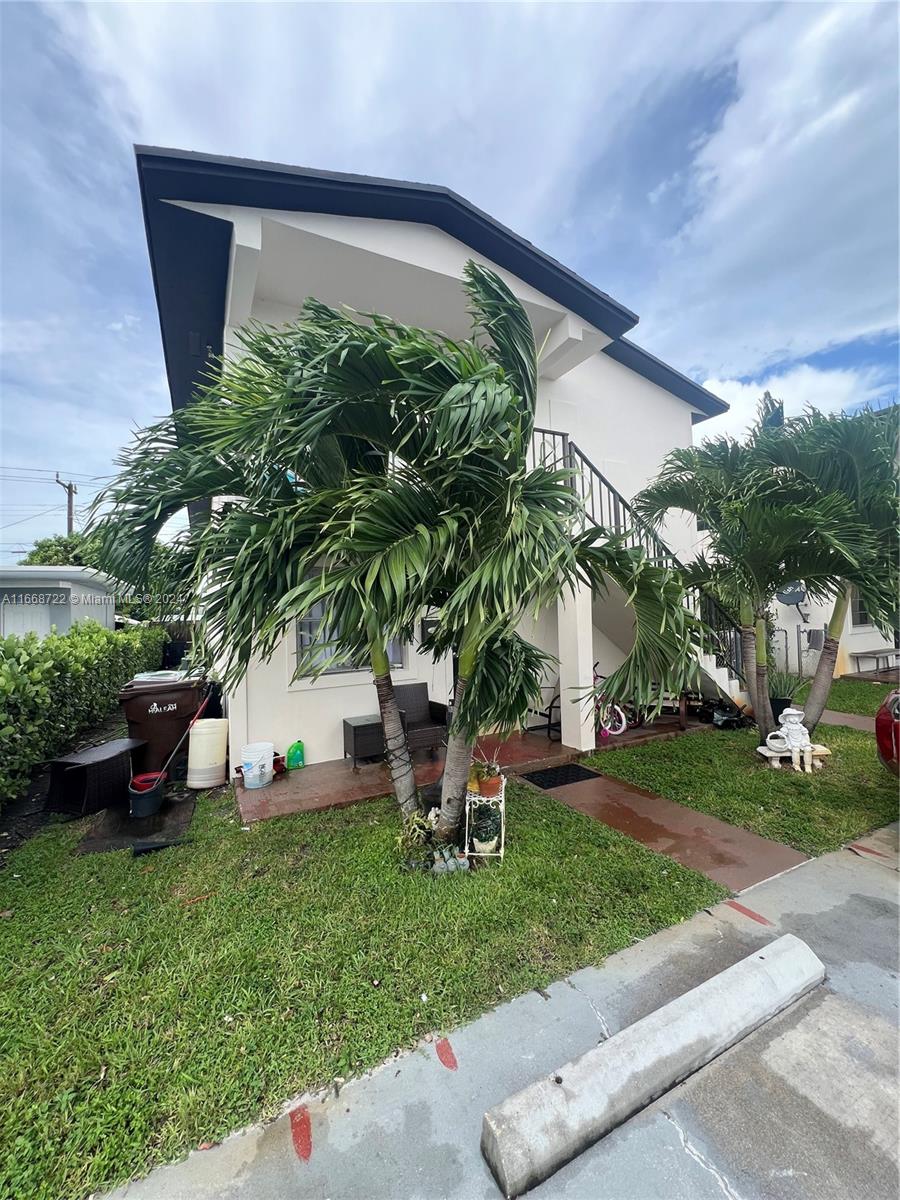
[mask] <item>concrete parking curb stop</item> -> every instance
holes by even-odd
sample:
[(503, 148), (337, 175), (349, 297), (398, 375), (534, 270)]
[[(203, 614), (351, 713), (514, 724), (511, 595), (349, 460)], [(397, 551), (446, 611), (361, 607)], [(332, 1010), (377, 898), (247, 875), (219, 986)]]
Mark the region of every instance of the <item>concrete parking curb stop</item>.
[(505, 1197), (517, 1196), (535, 1186), (644, 1107), (824, 981), (825, 967), (804, 941), (788, 933), (629, 1026), (548, 1077), (544, 1077), (488, 1111), (483, 1119), (481, 1149)]

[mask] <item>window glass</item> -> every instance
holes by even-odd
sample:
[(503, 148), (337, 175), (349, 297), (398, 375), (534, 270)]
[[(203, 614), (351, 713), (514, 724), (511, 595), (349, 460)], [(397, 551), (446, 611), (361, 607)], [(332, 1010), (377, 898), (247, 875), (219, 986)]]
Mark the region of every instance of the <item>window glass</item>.
[(860, 597), (856, 589), (854, 589), (851, 598), (851, 622), (853, 626), (859, 626), (872, 624), (864, 603)]
[[(310, 608), (308, 615), (296, 622), (296, 646), (298, 655), (308, 653), (309, 648), (315, 648), (315, 653), (310, 661), (316, 667), (328, 662), (334, 656), (335, 648), (328, 629), (323, 624), (324, 604), (320, 602)], [(367, 655), (358, 659), (342, 662), (333, 666), (324, 666), (323, 674), (336, 674), (371, 669)], [(403, 669), (406, 659), (405, 646), (399, 640), (395, 639), (388, 644), (388, 654), (391, 670)]]

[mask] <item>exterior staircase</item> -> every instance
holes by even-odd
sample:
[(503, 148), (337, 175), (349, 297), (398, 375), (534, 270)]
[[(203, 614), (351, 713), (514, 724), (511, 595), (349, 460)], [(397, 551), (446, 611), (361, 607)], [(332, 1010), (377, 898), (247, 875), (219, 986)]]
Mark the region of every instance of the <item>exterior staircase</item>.
[[(592, 522), (624, 537), (626, 545), (643, 550), (651, 561), (661, 566), (680, 567), (681, 562), (656, 534), (637, 517), (630, 505), (567, 434), (559, 431), (535, 428), (532, 441), (533, 464), (572, 471), (574, 485)], [(735, 699), (744, 691), (740, 627), (713, 596), (696, 587), (688, 592), (692, 609), (703, 621), (712, 635), (712, 646), (700, 658), (700, 665), (707, 682), (703, 690), (711, 694), (720, 692)]]

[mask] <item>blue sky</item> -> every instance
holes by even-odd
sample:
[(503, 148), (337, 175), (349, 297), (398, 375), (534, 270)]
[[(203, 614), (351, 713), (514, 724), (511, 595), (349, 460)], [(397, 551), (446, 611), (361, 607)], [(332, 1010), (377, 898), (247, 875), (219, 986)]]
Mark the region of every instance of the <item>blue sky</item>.
[(587, 5), (42, 4), (0, 4), (2, 27), (2, 408), (0, 561), (14, 561), (33, 538), (64, 530), (64, 495), (41, 471), (80, 478), (79, 503), (86, 502), (132, 429), (167, 411), (168, 403), (131, 146), (140, 142), (447, 184), (641, 314), (636, 340), (732, 402), (732, 415), (701, 426), (702, 432), (740, 431), (764, 387), (784, 397), (790, 412), (812, 402), (828, 410), (887, 400), (897, 392), (897, 16), (893, 4), (602, 3)]

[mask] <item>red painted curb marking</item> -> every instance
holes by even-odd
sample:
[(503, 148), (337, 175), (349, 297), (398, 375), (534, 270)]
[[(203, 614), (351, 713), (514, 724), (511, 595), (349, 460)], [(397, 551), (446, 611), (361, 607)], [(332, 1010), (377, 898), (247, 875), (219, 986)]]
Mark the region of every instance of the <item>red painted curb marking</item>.
[(297, 1156), (304, 1162), (308, 1161), (312, 1152), (311, 1122), (309, 1113), (306, 1107), (301, 1105), (289, 1112), (292, 1141)]
[(774, 923), (763, 916), (744, 906), (738, 902), (733, 900), (724, 901), (724, 903), (740, 913), (761, 924), (767, 926), (773, 926)]
[(859, 844), (849, 844), (848, 849), (861, 853), (864, 853), (888, 859), (892, 858), (892, 856), (869, 847), (863, 846)]
[(440, 1038), (435, 1046), (437, 1056), (442, 1065), (448, 1069), (455, 1071), (458, 1067), (458, 1063), (450, 1042), (447, 1038)]

